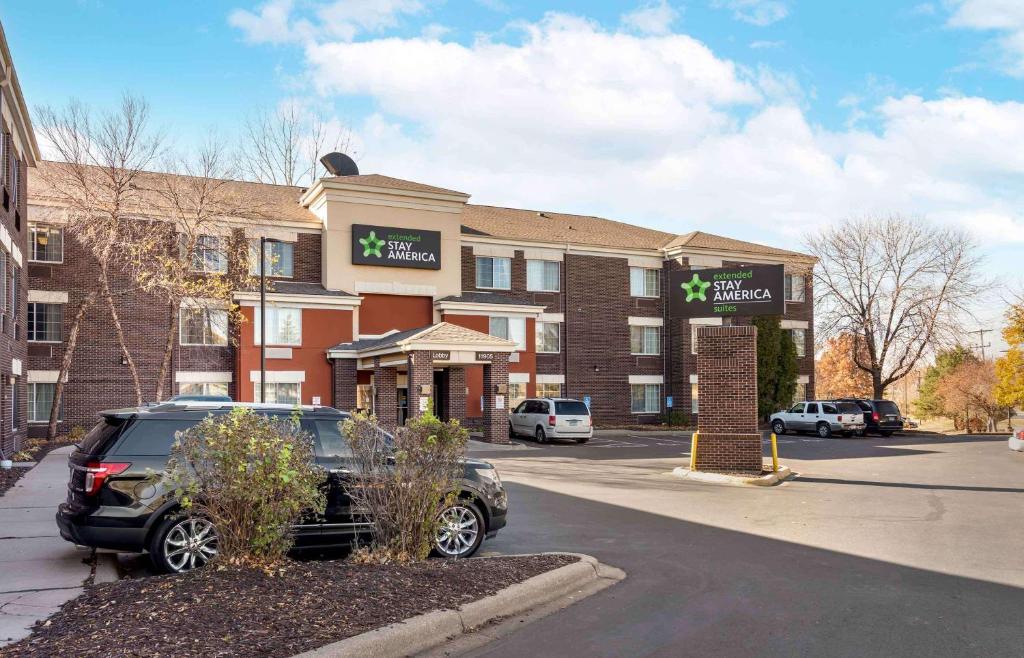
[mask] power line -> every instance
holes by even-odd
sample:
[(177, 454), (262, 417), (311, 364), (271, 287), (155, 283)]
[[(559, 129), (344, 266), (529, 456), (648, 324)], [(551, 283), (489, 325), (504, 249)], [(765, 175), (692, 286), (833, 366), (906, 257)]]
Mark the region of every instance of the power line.
[(968, 331), (964, 333), (971, 334), (979, 334), (979, 344), (971, 346), (971, 349), (980, 348), (982, 361), (985, 361), (985, 347), (991, 347), (991, 343), (986, 344), (984, 341), (984, 334), (993, 332), (995, 330), (989, 329), (977, 329), (979, 330)]

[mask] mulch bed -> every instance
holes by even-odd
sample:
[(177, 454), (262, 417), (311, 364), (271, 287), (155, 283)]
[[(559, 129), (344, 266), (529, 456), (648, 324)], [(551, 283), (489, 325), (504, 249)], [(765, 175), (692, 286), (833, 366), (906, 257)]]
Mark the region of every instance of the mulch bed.
[(32, 636), (0, 651), (3, 658), (54, 656), (145, 656), (149, 657), (226, 656), (266, 656), (287, 657), (430, 611), (456, 608), (539, 574), (578, 561), (574, 555), (543, 555), (459, 560), (432, 560), (410, 565), (356, 565), (349, 562), (289, 562), (281, 574), (272, 576), (250, 569), (206, 569), (181, 575), (159, 576), (92, 586), (45, 622), (36, 626)]
[(26, 473), (31, 469), (27, 467), (16, 467), (9, 469), (0, 469), (0, 497), (9, 489)]

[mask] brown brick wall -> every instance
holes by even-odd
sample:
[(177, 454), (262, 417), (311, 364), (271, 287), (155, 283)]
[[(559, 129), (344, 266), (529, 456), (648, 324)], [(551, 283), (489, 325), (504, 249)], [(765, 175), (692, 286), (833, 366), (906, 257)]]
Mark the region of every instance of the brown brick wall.
[(504, 409), (495, 409), (497, 387), (504, 386), (507, 390), (508, 380), (508, 353), (494, 353), (494, 359), (492, 363), (483, 365), (483, 415), (482, 424), (483, 440), (492, 443), (503, 443), (508, 441), (508, 394), (504, 392)]
[[(408, 363), (408, 414), (409, 418), (421, 415), (420, 406), (421, 397), (430, 400), (437, 400), (433, 390), (434, 374), (431, 353), (427, 351), (414, 351), (409, 354)], [(424, 385), (430, 387), (430, 395), (423, 395), (419, 392)]]
[(358, 380), (357, 361), (353, 359), (332, 359), (333, 395), (332, 406), (343, 411), (349, 411), (355, 409), (357, 404), (357, 390)]
[(393, 367), (380, 367), (380, 358), (375, 358), (374, 363), (375, 367), (373, 376), (374, 390), (374, 412), (379, 423), (388, 430), (393, 430), (397, 425), (398, 414), (397, 399), (397, 369)]
[(466, 371), (464, 367), (448, 367), (448, 375), (446, 381), (447, 389), (445, 397), (447, 402), (447, 408), (444, 412), (446, 417), (450, 420), (458, 420), (463, 423), (466, 418), (466, 402), (467, 390)]

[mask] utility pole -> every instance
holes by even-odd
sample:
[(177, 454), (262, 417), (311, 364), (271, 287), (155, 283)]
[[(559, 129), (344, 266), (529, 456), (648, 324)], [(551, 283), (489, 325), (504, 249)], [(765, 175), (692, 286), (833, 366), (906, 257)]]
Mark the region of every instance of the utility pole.
[(991, 347), (991, 343), (986, 344), (984, 341), (984, 334), (993, 332), (995, 330), (989, 329), (977, 329), (979, 330), (969, 331), (964, 333), (971, 334), (979, 334), (979, 344), (970, 347), (975, 348), (980, 348), (981, 356), (982, 360), (985, 360), (985, 347)]

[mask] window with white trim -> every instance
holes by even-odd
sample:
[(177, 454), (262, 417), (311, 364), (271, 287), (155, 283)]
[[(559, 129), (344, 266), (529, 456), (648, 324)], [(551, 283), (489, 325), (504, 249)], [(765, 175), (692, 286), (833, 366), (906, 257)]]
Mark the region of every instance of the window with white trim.
[(630, 267), (630, 295), (636, 297), (658, 297), (660, 294), (660, 270), (647, 268), (635, 267)]
[[(296, 382), (267, 382), (264, 390), (266, 403), (287, 404), (292, 404), (296, 405), (300, 404), (301, 396), (301, 384)], [(261, 402), (260, 382), (254, 382), (254, 401)]]
[(55, 303), (44, 303), (34, 302), (28, 304), (27, 341), (33, 342), (61, 342), (62, 336), (63, 304)]
[(517, 350), (527, 350), (526, 339), (525, 318), (516, 318), (493, 316), (489, 318), (489, 329), (488, 333), (493, 336), (517, 342)]
[(56, 227), (50, 227), (31, 223), (29, 227), (29, 260), (34, 262), (51, 263), (63, 263), (63, 229)]
[[(294, 244), (289, 242), (266, 242), (265, 247), (264, 262), (265, 276), (288, 278), (293, 277), (294, 263)], [(249, 243), (249, 274), (259, 276), (259, 261), (260, 239), (251, 239)]]
[(798, 358), (802, 358), (806, 356), (806, 330), (802, 328), (794, 328), (788, 330), (795, 347), (796, 355)]
[(537, 321), (535, 324), (536, 332), (536, 353), (560, 353), (560, 323), (554, 322)]
[(10, 413), (12, 431), (18, 429), (20, 417), (19, 390), (18, 383), (16, 378), (12, 378), (11, 383), (11, 406)]
[(228, 342), (228, 315), (225, 309), (186, 306), (181, 308), (179, 316), (179, 341), (181, 345), (227, 346)]
[(535, 260), (527, 260), (527, 290), (541, 292), (558, 292), (560, 289), (560, 263), (557, 261)]
[(507, 257), (476, 257), (476, 288), (500, 289), (507, 290), (511, 288), (511, 259)]
[(796, 274), (785, 274), (785, 301), (794, 302), (805, 302), (805, 279), (804, 275)]
[[(38, 382), (34, 383), (30, 382), (27, 386), (28, 402), (28, 423), (48, 423), (53, 403), (56, 387), (55, 383)], [(63, 404), (58, 406), (58, 421), (63, 419)]]
[(8, 297), (7, 293), (8, 279), (7, 275), (8, 263), (8, 254), (0, 249), (0, 312), (6, 313), (8, 310)]
[(660, 327), (642, 326), (630, 326), (631, 355), (659, 355), (661, 350), (660, 347)]
[(661, 388), (661, 384), (630, 384), (631, 404), (631, 413), (658, 413), (660, 410)]
[(228, 396), (228, 383), (224, 382), (182, 382), (178, 384), (178, 395), (203, 396)]
[[(268, 338), (267, 345), (301, 346), (302, 321), (301, 308), (277, 307), (267, 307), (266, 326)], [(254, 308), (254, 344), (261, 345), (261, 331), (260, 308)]]
[(215, 235), (200, 235), (197, 239), (191, 258), (193, 271), (207, 273), (227, 273), (227, 256), (223, 238)]
[(699, 414), (699, 388), (698, 383), (694, 382), (695, 383), (691, 383), (691, 414)]
[(807, 390), (807, 384), (799, 382), (796, 385), (792, 402), (793, 405), (799, 402), (805, 401), (807, 398), (806, 388)]
[(559, 383), (538, 383), (536, 386), (536, 396), (540, 398), (558, 398), (562, 396), (562, 385)]
[(514, 409), (526, 398), (527, 392), (527, 384), (524, 382), (510, 382), (508, 385), (508, 397), (509, 401), (508, 408), (510, 410)]
[(696, 355), (698, 352), (698, 334), (696, 326), (690, 325), (691, 349), (691, 354)]

